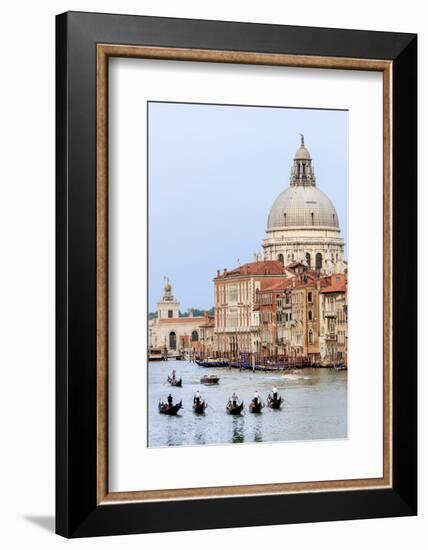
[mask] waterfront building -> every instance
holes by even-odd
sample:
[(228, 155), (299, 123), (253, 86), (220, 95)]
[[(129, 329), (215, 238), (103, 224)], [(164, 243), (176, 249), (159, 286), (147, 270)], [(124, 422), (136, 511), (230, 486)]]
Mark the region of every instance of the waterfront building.
[(204, 315), (204, 320), (199, 327), (200, 337), (199, 341), (199, 345), (197, 349), (198, 353), (203, 357), (207, 358), (213, 356), (215, 351), (214, 341), (215, 327), (215, 320), (214, 315), (210, 315), (206, 311)]
[[(253, 325), (250, 331), (252, 337), (250, 342), (242, 337), (246, 327), (240, 326), (234, 331), (218, 331), (216, 326), (217, 344), (224, 338), (226, 345), (221, 348), (220, 353), (229, 353), (234, 357), (243, 352), (254, 353), (257, 360), (288, 360), (293, 361), (305, 359), (311, 364), (331, 363), (340, 359), (346, 360), (347, 336), (346, 281), (345, 274), (325, 276), (297, 261), (284, 268), (282, 274), (276, 274), (273, 278), (268, 271), (262, 284), (255, 284), (254, 303), (252, 310)], [(229, 348), (226, 346), (229, 336)]]
[(279, 194), (274, 202), (269, 214), (266, 232), (266, 237), (263, 242), (264, 260), (280, 260), (285, 266), (294, 261), (302, 262), (310, 268), (315, 269), (324, 274), (344, 273), (346, 266), (344, 258), (344, 242), (341, 236), (338, 216), (334, 206), (326, 194), (321, 191), (316, 185), (316, 180), (311, 155), (304, 143), (304, 138), (302, 134), (300, 147), (297, 149), (291, 171), (290, 186)]
[(222, 273), (218, 271), (214, 279), (215, 311), (214, 345), (217, 352), (232, 357), (239, 357), (241, 352), (259, 353), (261, 348), (261, 342), (259, 330), (260, 320), (260, 312), (257, 306), (256, 295), (280, 279), (281, 280), (290, 275), (278, 260), (258, 261), (239, 266), (232, 270), (225, 269)]
[(295, 282), (291, 290), (291, 327), (290, 334), (291, 338), (290, 345), (293, 354), (297, 357), (308, 357), (311, 363), (318, 363), (320, 359), (319, 337), (320, 333), (320, 288), (324, 282), (324, 278), (316, 277), (310, 273), (306, 273), (303, 278)]
[(320, 352), (322, 361), (329, 364), (339, 361), (343, 361), (347, 362), (347, 341), (348, 337), (347, 330), (348, 311), (347, 304), (347, 277), (342, 274), (337, 274), (330, 277), (329, 285), (320, 290), (320, 303), (321, 319)]
[(161, 300), (157, 304), (156, 318), (149, 320), (148, 327), (149, 349), (160, 349), (171, 356), (178, 355), (183, 352), (192, 352), (200, 348), (201, 325), (206, 323), (206, 316), (193, 316), (190, 311), (188, 317), (180, 316), (180, 302), (174, 298), (171, 285), (168, 280), (164, 287), (164, 294)]
[(285, 354), (286, 337), (280, 335), (280, 327), (283, 328), (283, 319), (287, 318), (287, 314), (282, 310), (287, 308), (287, 300), (291, 308), (291, 303), (289, 289), (292, 283), (292, 278), (288, 277), (278, 280), (256, 293), (256, 304), (255, 309), (259, 311), (259, 320), (260, 348), (262, 357), (271, 357)]

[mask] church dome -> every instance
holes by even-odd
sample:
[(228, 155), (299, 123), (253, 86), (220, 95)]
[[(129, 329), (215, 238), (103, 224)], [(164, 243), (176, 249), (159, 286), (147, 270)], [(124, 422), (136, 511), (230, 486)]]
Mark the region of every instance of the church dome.
[(315, 175), (309, 150), (305, 146), (303, 133), (301, 136), (301, 143), (296, 152), (291, 170), (290, 187), (284, 190), (275, 200), (269, 214), (267, 230), (280, 229), (292, 227), (325, 227), (339, 229), (339, 222), (336, 210), (327, 195), (317, 188)]
[(269, 214), (268, 221), (268, 230), (293, 227), (291, 226), (298, 226), (333, 227), (339, 229), (339, 222), (336, 210), (327, 195), (315, 186), (311, 186), (295, 185), (283, 190), (274, 202)]

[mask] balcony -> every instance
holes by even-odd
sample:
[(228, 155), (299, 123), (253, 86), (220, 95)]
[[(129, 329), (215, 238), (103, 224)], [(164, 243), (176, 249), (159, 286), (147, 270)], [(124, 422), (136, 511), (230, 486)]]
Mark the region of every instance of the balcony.
[(325, 311), (324, 313), (324, 317), (327, 318), (336, 318), (336, 312), (332, 311)]
[(325, 340), (328, 341), (337, 341), (337, 335), (333, 332), (327, 332), (325, 336)]

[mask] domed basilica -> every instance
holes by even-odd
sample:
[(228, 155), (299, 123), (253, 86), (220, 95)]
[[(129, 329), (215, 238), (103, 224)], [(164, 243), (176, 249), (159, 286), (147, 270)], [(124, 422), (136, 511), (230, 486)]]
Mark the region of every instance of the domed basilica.
[(279, 260), (286, 265), (296, 261), (300, 261), (312, 269), (316, 269), (325, 274), (344, 273), (346, 266), (344, 259), (344, 248), (345, 244), (341, 236), (338, 216), (334, 206), (326, 194), (316, 187), (316, 180), (310, 154), (304, 143), (304, 136), (301, 134), (301, 143), (296, 152), (291, 171), (290, 186), (279, 194), (274, 202), (269, 214), (266, 232), (266, 237), (263, 242), (264, 260)]

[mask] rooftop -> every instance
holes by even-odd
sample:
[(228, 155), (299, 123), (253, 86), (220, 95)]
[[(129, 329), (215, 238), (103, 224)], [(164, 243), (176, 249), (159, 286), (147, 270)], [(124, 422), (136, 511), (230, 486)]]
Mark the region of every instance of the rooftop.
[(281, 262), (277, 260), (269, 260), (267, 261), (258, 261), (245, 264), (237, 267), (229, 271), (225, 270), (222, 274), (219, 273), (216, 279), (249, 275), (284, 275), (284, 270), (283, 266)]
[(321, 289), (321, 293), (341, 293), (346, 292), (347, 280), (346, 276), (343, 274), (337, 274), (330, 277), (331, 281), (330, 285), (326, 286), (326, 287)]

